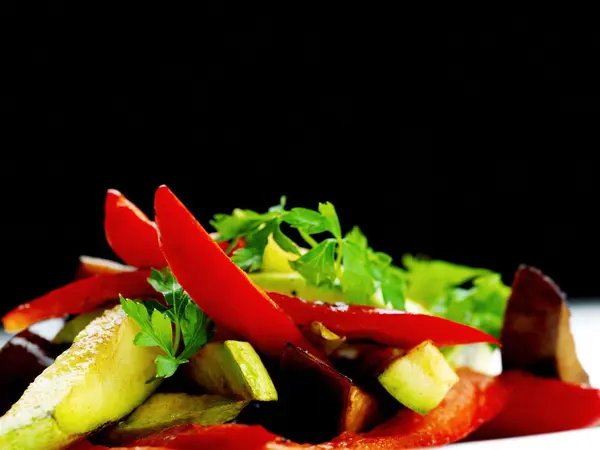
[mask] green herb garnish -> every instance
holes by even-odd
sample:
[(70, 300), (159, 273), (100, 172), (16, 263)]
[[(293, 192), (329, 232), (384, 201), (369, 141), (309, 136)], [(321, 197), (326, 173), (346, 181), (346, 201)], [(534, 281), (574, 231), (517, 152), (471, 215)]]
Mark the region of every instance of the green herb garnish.
[[(424, 259), (406, 255), (402, 260), (407, 269), (406, 277), (407, 281), (407, 297), (429, 309), (435, 315), (466, 324), (482, 330), (498, 338), (500, 337), (506, 305), (511, 292), (510, 288), (503, 283), (500, 275), (487, 269), (475, 268), (454, 264), (445, 261)], [(470, 287), (463, 286), (470, 283)]]
[[(134, 343), (139, 346), (158, 346), (166, 353), (156, 357), (157, 374), (153, 379), (172, 376), (180, 365), (186, 363), (190, 357), (209, 341), (213, 333), (213, 323), (183, 289), (167, 267), (160, 271), (152, 269), (150, 277), (148, 281), (153, 288), (164, 296), (166, 307), (157, 301), (136, 301), (120, 297), (120, 301), (124, 310), (140, 327), (142, 331), (135, 336)], [(183, 346), (180, 352), (181, 342)]]
[[(217, 214), (211, 223), (220, 236), (220, 240), (230, 241), (232, 246), (241, 238), (246, 240), (245, 248), (237, 250), (232, 258), (241, 268), (249, 272), (260, 270), (265, 249), (270, 235), (283, 250), (299, 256), (296, 260), (289, 262), (290, 267), (301, 275), (308, 283), (318, 287), (340, 290), (348, 303), (370, 305), (404, 310), (408, 299), (434, 314), (479, 328), (499, 338), (510, 287), (503, 284), (499, 274), (489, 270), (465, 266), (439, 260), (432, 260), (405, 255), (402, 260), (402, 267), (394, 266), (390, 255), (370, 249), (367, 238), (357, 226), (344, 235), (334, 206), (330, 203), (321, 203), (317, 210), (302, 208), (286, 209), (286, 200), (283, 196), (280, 203), (262, 214), (251, 210), (235, 209), (231, 215)], [(285, 227), (295, 229), (308, 248), (301, 253), (299, 245), (286, 234)], [(464, 287), (465, 283), (470, 283), (472, 287)]]
[[(354, 228), (344, 235), (335, 207), (329, 202), (318, 204), (318, 210), (297, 207), (286, 211), (286, 198), (282, 197), (280, 203), (262, 214), (248, 209), (235, 209), (231, 215), (216, 214), (211, 224), (219, 234), (219, 240), (230, 241), (232, 247), (242, 237), (246, 242), (245, 247), (234, 252), (232, 259), (239, 267), (249, 272), (260, 270), (265, 249), (270, 235), (280, 248), (300, 257), (289, 263), (291, 268), (303, 276), (308, 282), (314, 286), (341, 290), (347, 296), (349, 303), (392, 307), (400, 309), (404, 309), (404, 282), (402, 269), (391, 264), (392, 258), (384, 253), (376, 252), (368, 247), (366, 238), (358, 228)], [(284, 231), (285, 227), (296, 230), (309, 249), (301, 255), (300, 246)]]

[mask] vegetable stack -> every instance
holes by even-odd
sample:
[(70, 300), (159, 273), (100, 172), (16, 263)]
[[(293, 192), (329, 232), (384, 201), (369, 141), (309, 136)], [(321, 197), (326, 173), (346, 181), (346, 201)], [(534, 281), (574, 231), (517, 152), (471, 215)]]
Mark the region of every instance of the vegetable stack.
[[(117, 190), (107, 191), (104, 226), (107, 241), (120, 262), (82, 255), (75, 281), (6, 313), (2, 320), (6, 331), (17, 333), (0, 353), (0, 359), (8, 368), (4, 386), (28, 386), (19, 399), (7, 396), (0, 424), (0, 447), (10, 449), (73, 449), (142, 448), (152, 449), (305, 448), (321, 449), (422, 448), (465, 440), (524, 435), (587, 427), (600, 423), (600, 392), (588, 385), (588, 376), (578, 360), (569, 324), (568, 303), (557, 285), (536, 268), (520, 266), (510, 287), (504, 284), (500, 275), (491, 271), (406, 255), (398, 266), (391, 256), (370, 247), (367, 238), (356, 225), (345, 232), (332, 203), (319, 203), (317, 210), (287, 206), (285, 198), (263, 213), (242, 209), (214, 216), (210, 234), (167, 186), (160, 186), (154, 195), (154, 221)], [(31, 333), (29, 326), (49, 318), (64, 318), (65, 325), (51, 343)], [(496, 373), (487, 361), (500, 352), (504, 370)]]

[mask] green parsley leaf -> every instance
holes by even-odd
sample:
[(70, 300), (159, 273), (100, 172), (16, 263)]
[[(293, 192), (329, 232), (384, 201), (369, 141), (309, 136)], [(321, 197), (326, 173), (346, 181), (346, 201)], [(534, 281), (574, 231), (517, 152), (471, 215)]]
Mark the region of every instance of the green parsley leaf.
[(291, 210), (282, 216), (282, 220), (293, 227), (301, 230), (310, 235), (320, 233), (328, 230), (331, 226), (329, 220), (318, 212), (306, 208), (296, 207)]
[(246, 237), (246, 247), (236, 250), (232, 256), (232, 260), (242, 269), (250, 271), (255, 271), (260, 269), (265, 248), (268, 242), (269, 235), (277, 228), (277, 224), (275, 219), (265, 223)]
[(273, 238), (280, 248), (288, 252), (292, 253), (296, 255), (301, 255), (297, 245), (286, 235), (282, 231), (279, 223), (274, 227), (273, 234)]
[(152, 328), (150, 324), (149, 316), (149, 312), (143, 303), (134, 301), (120, 296), (120, 302), (125, 313), (129, 316), (136, 321), (142, 330), (142, 332), (154, 337), (154, 333)]
[(328, 223), (328, 228), (335, 238), (341, 240), (342, 236), (341, 228), (338, 216), (334, 207), (329, 201), (325, 203), (319, 203), (319, 211), (321, 215), (327, 219)]
[(146, 299), (148, 300), (143, 300), (142, 303), (146, 308), (148, 312), (149, 315), (151, 315), (153, 310), (158, 310), (162, 313), (165, 313), (169, 315), (171, 310), (170, 310), (165, 306), (157, 301), (152, 299)]
[(194, 302), (188, 302), (185, 308), (184, 320), (182, 322), (182, 332), (185, 348), (179, 356), (180, 360), (186, 360), (193, 355), (207, 342), (211, 339), (214, 333), (214, 328), (213, 324)]
[(317, 287), (324, 286), (332, 286), (336, 278), (335, 257), (335, 252), (337, 241), (331, 237), (323, 241), (296, 260), (290, 262), (291, 267), (298, 272), (311, 283)]
[(183, 289), (173, 275), (167, 266), (161, 270), (151, 269), (151, 273), (148, 282), (155, 290), (163, 295), (168, 306), (172, 306), (171, 311), (161, 306), (156, 309), (156, 302), (150, 305), (155, 306), (154, 310), (158, 309), (165, 313), (175, 322), (180, 321), (183, 314), (183, 308), (187, 302), (192, 300)]
[(403, 271), (395, 267), (389, 267), (383, 274), (381, 281), (381, 289), (384, 302), (391, 305), (394, 309), (403, 310), (405, 309), (405, 301), (406, 279)]
[[(120, 297), (121, 304), (125, 312), (140, 326), (141, 332), (134, 337), (134, 344), (140, 346), (156, 346), (164, 350), (164, 355), (160, 355), (156, 358), (157, 374), (153, 379), (172, 376), (180, 365), (187, 362), (189, 358), (211, 339), (213, 331), (213, 323), (183, 289), (168, 267), (160, 271), (152, 270), (148, 282), (155, 290), (163, 295), (169, 308), (155, 301), (140, 302)], [(183, 349), (178, 356), (181, 337), (183, 337)]]
[(150, 335), (143, 332), (140, 332), (135, 336), (134, 340), (134, 344), (138, 346), (145, 347), (160, 346), (160, 344), (155, 340), (153, 336)]
[[(367, 270), (369, 275), (381, 291), (381, 296), (385, 304), (399, 310), (405, 310), (405, 293), (406, 287), (405, 272), (400, 268), (392, 265), (392, 257), (386, 253), (373, 251), (368, 245), (367, 239), (358, 226), (354, 226), (344, 237), (344, 243), (351, 253), (358, 254), (358, 248), (363, 251), (362, 261), (361, 263)], [(344, 262), (344, 271), (346, 268), (346, 262)]]
[(157, 310), (153, 310), (151, 317), (151, 324), (154, 331), (154, 336), (160, 347), (165, 348), (170, 348), (172, 349), (171, 353), (173, 354), (177, 351), (173, 347), (173, 333), (172, 324), (171, 320)]
[(271, 212), (284, 212), (287, 199), (286, 196), (281, 196), (280, 199), (280, 203), (277, 205), (270, 207), (268, 211)]
[(260, 214), (250, 210), (235, 209), (231, 215), (221, 214), (216, 214), (210, 223), (219, 234), (218, 241), (225, 241), (234, 240), (247, 235), (255, 231), (264, 223), (280, 215), (280, 213), (276, 211)]
[[(368, 249), (367, 253), (368, 265), (369, 270), (374, 279), (382, 282), (388, 269), (391, 265), (393, 259), (388, 255), (381, 252), (373, 252), (372, 250)], [(399, 271), (399, 268), (394, 267), (394, 271)]]
[(134, 343), (141, 346), (152, 346), (149, 344), (153, 341), (155, 346), (161, 347), (167, 354), (172, 355), (172, 347), (169, 340), (168, 344), (158, 335), (153, 326), (151, 321), (154, 311), (150, 315), (146, 307), (143, 302), (137, 302), (120, 296), (120, 302), (125, 313), (135, 321), (140, 327), (142, 331), (135, 336)]
[[(172, 293), (174, 286), (176, 282), (168, 269), (163, 269), (162, 271), (152, 268), (150, 276), (147, 281), (152, 287), (156, 291), (164, 295), (168, 295)], [(172, 300), (168, 304), (172, 306), (173, 302)]]
[(260, 248), (244, 247), (236, 250), (231, 258), (241, 269), (249, 271), (255, 271), (259, 269), (262, 263), (264, 248), (262, 252)]
[(348, 240), (344, 240), (343, 245), (343, 274), (341, 280), (341, 287), (343, 292), (351, 303), (366, 305), (371, 304), (371, 295), (376, 291), (375, 281), (368, 269), (367, 254), (367, 250)]
[(344, 237), (344, 241), (353, 243), (361, 248), (366, 249), (368, 248), (368, 244), (366, 236), (362, 232), (358, 226), (354, 226)]
[(177, 358), (170, 356), (158, 355), (155, 360), (157, 368), (156, 378), (162, 377), (167, 378), (173, 375), (176, 371), (180, 363)]

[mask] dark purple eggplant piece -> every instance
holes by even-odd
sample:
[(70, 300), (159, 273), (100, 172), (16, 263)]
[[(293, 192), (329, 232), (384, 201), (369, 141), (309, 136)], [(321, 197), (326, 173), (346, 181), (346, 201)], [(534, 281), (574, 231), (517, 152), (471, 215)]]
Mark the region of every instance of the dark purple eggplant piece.
[(30, 383), (47, 367), (54, 362), (57, 356), (65, 350), (67, 346), (53, 344), (44, 338), (28, 330), (24, 330), (11, 338), (0, 350), (0, 383), (2, 387), (0, 395), (0, 416), (4, 414), (21, 396)]
[(289, 344), (281, 357), (281, 379), (280, 398), (288, 427), (285, 436), (295, 441), (316, 443), (329, 440), (345, 431), (361, 432), (370, 429), (380, 419), (377, 399), (357, 386), (347, 377), (300, 348)]
[(502, 346), (502, 360), (503, 370), (520, 369), (542, 377), (553, 378), (576, 384), (589, 384), (589, 378), (577, 357), (574, 340), (570, 328), (570, 314), (565, 296), (558, 286), (538, 269), (530, 266), (521, 265), (516, 273), (512, 286), (512, 292), (507, 305), (501, 338)]

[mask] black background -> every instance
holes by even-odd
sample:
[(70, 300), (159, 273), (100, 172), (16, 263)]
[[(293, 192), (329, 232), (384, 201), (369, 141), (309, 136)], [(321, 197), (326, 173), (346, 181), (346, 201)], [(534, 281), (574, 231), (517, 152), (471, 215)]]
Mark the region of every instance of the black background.
[(534, 264), (553, 277), (571, 297), (599, 296), (598, 180), (595, 159), (598, 147), (598, 57), (600, 33), (591, 16), (582, 12), (574, 18), (517, 12), (469, 15), (462, 11), (406, 11), (350, 6), (269, 8), (210, 5), (196, 10), (178, 3), (74, 4), (57, 1), (29, 3), (5, 1), (0, 8), (12, 31), (2, 45), (2, 84), (3, 142), (2, 146), (4, 258), (10, 265), (3, 295), (4, 309), (70, 281), (80, 253), (112, 258), (102, 228), (104, 194), (109, 187), (119, 189), (151, 216), (154, 189), (166, 182), (206, 226), (211, 215), (238, 207), (265, 209), (286, 193), (290, 206), (316, 207), (318, 201), (333, 201), (346, 229), (357, 223), (368, 235), (373, 246), (398, 258), (406, 251), (499, 270), (509, 283), (518, 263)]

